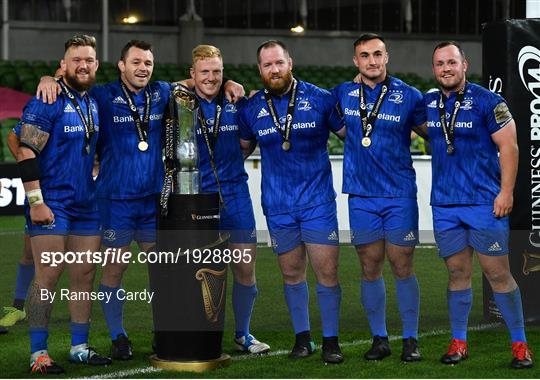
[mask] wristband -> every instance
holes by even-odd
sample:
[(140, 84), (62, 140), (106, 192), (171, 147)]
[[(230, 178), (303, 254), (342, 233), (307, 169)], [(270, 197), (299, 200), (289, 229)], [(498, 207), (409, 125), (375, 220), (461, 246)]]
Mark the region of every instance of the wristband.
[(41, 189), (35, 189), (26, 192), (26, 196), (28, 200), (30, 207), (36, 206), (44, 203), (43, 197), (42, 194)]
[[(18, 165), (21, 177), (22, 182), (29, 182), (41, 179), (40, 178), (40, 168), (38, 159), (36, 157), (28, 159), (18, 162)], [(22, 141), (20, 144), (26, 146)]]

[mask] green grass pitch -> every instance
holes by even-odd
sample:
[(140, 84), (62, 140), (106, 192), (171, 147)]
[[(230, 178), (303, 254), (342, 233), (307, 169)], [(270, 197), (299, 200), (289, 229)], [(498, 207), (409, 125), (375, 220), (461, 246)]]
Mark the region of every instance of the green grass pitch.
[[(270, 355), (258, 357), (234, 354), (232, 340), (234, 325), (229, 292), (223, 350), (233, 356), (230, 367), (202, 374), (155, 371), (149, 368), (148, 358), (151, 354), (152, 318), (150, 305), (140, 301), (127, 302), (124, 315), (125, 325), (134, 346), (134, 360), (129, 362), (114, 362), (110, 367), (100, 368), (68, 364), (67, 357), (70, 343), (68, 306), (65, 301), (55, 302), (50, 328), (49, 349), (51, 356), (65, 368), (67, 373), (64, 377), (97, 377), (170, 378), (174, 377), (199, 378), (535, 378), (540, 377), (540, 367), (518, 371), (510, 369), (510, 341), (504, 326), (486, 324), (482, 319), (481, 273), (476, 262), (473, 281), (474, 303), (469, 322), (472, 329), (469, 333), (470, 359), (456, 366), (444, 366), (437, 361), (446, 349), (449, 339), (446, 297), (447, 273), (434, 248), (417, 248), (415, 255), (415, 264), (421, 292), (420, 345), (424, 360), (418, 363), (401, 363), (399, 357), (401, 350), (400, 323), (396, 300), (394, 283), (388, 266), (384, 267), (388, 295), (387, 308), (388, 329), (391, 336), (392, 355), (381, 362), (367, 362), (361, 358), (371, 343), (367, 321), (359, 301), (359, 263), (352, 247), (344, 244), (341, 248), (339, 275), (343, 294), (341, 308), (340, 339), (345, 357), (344, 363), (336, 366), (323, 365), (319, 352), (304, 360), (292, 361), (286, 355), (293, 345), (294, 337), (284, 301), (281, 278), (275, 256), (268, 247), (259, 247), (257, 261), (257, 277), (259, 292), (252, 320), (252, 331), (258, 339), (269, 343), (273, 349)], [(22, 233), (23, 221), (22, 217), (2, 217), (0, 221), (0, 250), (2, 257), (2, 270), (0, 274), (0, 305), (10, 305), (15, 284), (16, 267), (22, 248)], [(11, 328), (9, 334), (0, 335), (0, 378), (37, 377), (29, 375), (29, 340), (25, 321)], [(100, 306), (94, 304), (90, 342), (101, 353), (109, 353), (110, 342)], [(125, 277), (124, 286), (127, 290), (141, 291), (147, 281), (147, 267), (140, 264), (130, 265)], [(313, 335), (317, 343), (321, 342), (320, 320), (314, 289), (314, 278), (310, 273), (310, 311)], [(540, 348), (540, 327), (527, 326), (528, 340), (534, 350)], [(67, 278), (63, 275), (60, 286), (65, 287)], [(232, 278), (229, 272), (228, 284), (230, 288)]]

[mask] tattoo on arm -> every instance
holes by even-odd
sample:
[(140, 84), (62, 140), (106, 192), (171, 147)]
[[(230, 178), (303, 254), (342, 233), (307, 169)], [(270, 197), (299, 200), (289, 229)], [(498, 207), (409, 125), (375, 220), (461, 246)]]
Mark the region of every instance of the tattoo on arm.
[(49, 137), (49, 133), (40, 130), (37, 126), (29, 124), (23, 124), (21, 129), (21, 133), (20, 140), (21, 144), (27, 146), (35, 152), (40, 153), (45, 146), (47, 142)]
[(28, 310), (28, 324), (30, 328), (47, 328), (48, 326), (52, 309), (52, 303), (48, 301), (41, 301), (41, 289), (39, 285), (34, 282), (29, 290), (29, 294), (27, 310)]

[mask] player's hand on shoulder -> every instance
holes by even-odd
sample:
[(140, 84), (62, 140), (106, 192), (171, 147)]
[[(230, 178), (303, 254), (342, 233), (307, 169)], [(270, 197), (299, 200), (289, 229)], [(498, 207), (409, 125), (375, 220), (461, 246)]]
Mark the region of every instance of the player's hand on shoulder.
[(44, 203), (30, 207), (30, 217), (33, 225), (46, 225), (54, 223), (54, 215), (50, 208)]
[(245, 96), (245, 90), (244, 88), (241, 84), (236, 82), (232, 80), (228, 80), (228, 81), (224, 83), (224, 91), (226, 99), (231, 103), (235, 103)]
[(60, 94), (61, 90), (60, 86), (56, 81), (54, 77), (48, 76), (44, 76), (40, 78), (40, 80), (36, 92), (36, 99), (42, 99), (43, 103), (53, 104), (56, 100), (58, 94)]
[(359, 73), (354, 77), (353, 82), (356, 83), (361, 83), (362, 81), (362, 77), (361, 73)]
[(513, 204), (513, 195), (511, 192), (507, 192), (501, 191), (497, 196), (494, 202), (494, 206), (493, 213), (496, 217), (503, 217), (509, 215), (512, 210)]

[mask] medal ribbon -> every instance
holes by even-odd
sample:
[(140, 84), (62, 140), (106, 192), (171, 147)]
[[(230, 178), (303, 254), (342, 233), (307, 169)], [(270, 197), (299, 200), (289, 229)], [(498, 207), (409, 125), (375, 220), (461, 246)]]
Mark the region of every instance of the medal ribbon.
[(292, 123), (295, 108), (297, 87), (297, 81), (294, 77), (293, 80), (291, 92), (291, 96), (289, 100), (288, 105), (285, 124), (283, 128), (282, 127), (277, 116), (277, 113), (274, 107), (272, 99), (267, 89), (264, 89), (264, 95), (274, 124), (285, 142), (289, 142)]
[(128, 104), (130, 110), (136, 127), (139, 142), (147, 142), (147, 134), (149, 123), (150, 111), (151, 99), (150, 94), (146, 86), (144, 91), (145, 97), (145, 105), (143, 117), (142, 122), (140, 116), (135, 105), (135, 103), (127, 87), (124, 82), (120, 80), (121, 87)]
[(69, 99), (74, 106), (83, 124), (85, 131), (85, 141), (84, 145), (83, 150), (86, 154), (90, 154), (90, 141), (92, 137), (95, 132), (95, 126), (93, 116), (91, 110), (91, 104), (90, 99), (87, 93), (83, 94), (83, 99), (87, 107), (87, 118), (85, 118), (82, 109), (77, 100), (75, 96), (70, 90), (66, 84), (61, 79), (56, 82), (60, 85), (62, 90)]
[(441, 126), (447, 147), (447, 153), (451, 154), (455, 151), (454, 142), (454, 132), (455, 124), (460, 107), (462, 102), (464, 98), (465, 90), (465, 84), (458, 92), (456, 96), (456, 100), (454, 104), (454, 108), (450, 119), (450, 123), (446, 124), (446, 116), (444, 100), (442, 90), (440, 94), (438, 107), (439, 115)]
[(219, 127), (222, 111), (223, 93), (220, 89), (217, 99), (216, 110), (214, 120), (214, 127), (212, 135), (212, 139), (210, 139), (209, 131), (207, 125), (207, 120), (205, 117), (201, 107), (199, 107), (198, 113), (198, 117), (201, 128), (201, 131), (204, 137), (206, 145), (210, 155), (210, 159), (213, 160), (214, 158), (214, 149), (218, 139)]
[(220, 183), (214, 158), (215, 145), (217, 142), (219, 131), (219, 127), (222, 111), (222, 105), (224, 96), (222, 90), (220, 89), (217, 99), (216, 109), (213, 128), (212, 139), (210, 139), (210, 136), (206, 122), (208, 121), (204, 116), (201, 105), (199, 106), (198, 113), (198, 117), (202, 133), (204, 137), (205, 141), (209, 154), (211, 167), (217, 184), (219, 197), (222, 208), (225, 208), (224, 200), (222, 196), (222, 192)]
[(175, 166), (174, 156), (175, 156), (174, 148), (175, 132), (175, 120), (173, 119), (175, 106), (174, 103), (174, 97), (172, 91), (169, 100), (169, 114), (165, 123), (165, 130), (164, 153), (165, 158), (164, 162), (165, 168), (165, 177), (160, 199), (161, 213), (163, 216), (167, 216), (168, 212), (168, 201), (173, 189), (173, 177), (177, 170)]
[(389, 86), (389, 79), (387, 76), (382, 84), (382, 85), (375, 104), (368, 118), (367, 113), (367, 106), (364, 93), (364, 84), (360, 82), (359, 104), (362, 126), (363, 137), (370, 137), (374, 130), (375, 126), (376, 119), (383, 101), (385, 97), (388, 92)]

